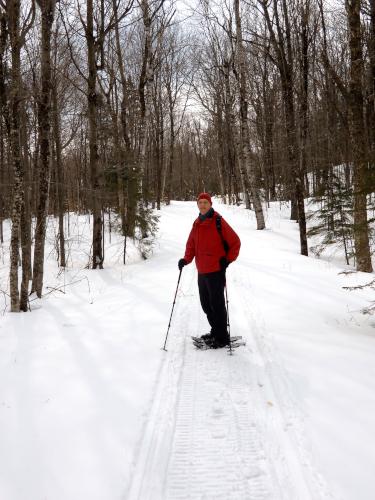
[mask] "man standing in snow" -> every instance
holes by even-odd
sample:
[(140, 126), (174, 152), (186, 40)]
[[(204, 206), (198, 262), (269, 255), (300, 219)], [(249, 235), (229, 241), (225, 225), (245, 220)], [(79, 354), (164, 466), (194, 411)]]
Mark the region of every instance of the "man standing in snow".
[(195, 258), (198, 274), (198, 283), (201, 306), (206, 315), (211, 328), (211, 333), (201, 337), (212, 348), (224, 347), (229, 344), (229, 335), (227, 329), (227, 314), (224, 297), (225, 277), (226, 268), (238, 257), (241, 243), (239, 237), (226, 221), (212, 208), (211, 196), (207, 193), (201, 193), (198, 197), (197, 201), (199, 212), (198, 218), (194, 222), (186, 246), (185, 256), (177, 263), (180, 270)]

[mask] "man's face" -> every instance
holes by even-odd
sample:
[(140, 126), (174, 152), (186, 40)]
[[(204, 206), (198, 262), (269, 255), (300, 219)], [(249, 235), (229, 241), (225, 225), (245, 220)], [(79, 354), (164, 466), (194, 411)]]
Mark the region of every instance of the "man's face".
[(200, 214), (205, 215), (211, 207), (211, 203), (207, 200), (205, 199), (202, 199), (198, 200), (198, 208), (200, 212)]

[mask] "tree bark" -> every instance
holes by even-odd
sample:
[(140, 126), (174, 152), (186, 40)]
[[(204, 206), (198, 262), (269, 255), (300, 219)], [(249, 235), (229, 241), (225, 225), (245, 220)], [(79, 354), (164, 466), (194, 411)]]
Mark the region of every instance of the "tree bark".
[[(242, 29), (240, 11), (240, 0), (234, 0), (234, 4), (236, 28), (236, 49), (238, 77), (240, 109), (240, 126), (241, 154), (242, 158), (241, 165), (241, 176), (243, 180), (243, 186), (245, 190), (245, 197), (247, 207), (249, 208), (249, 202), (246, 198), (250, 189), (257, 222), (257, 229), (261, 230), (265, 228), (265, 224), (262, 206), (259, 192), (257, 184), (257, 180), (254, 166), (250, 160), (249, 151), (250, 145), (249, 136), (248, 113), (247, 84), (246, 80), (245, 55), (242, 37)], [(248, 183), (248, 174), (250, 177), (250, 187)]]
[[(369, 75), (369, 88), (368, 123), (369, 139), (371, 151), (371, 156), (370, 160), (372, 165), (373, 170), (375, 167), (375, 0), (369, 0), (370, 4), (370, 28), (368, 48), (370, 64)], [(371, 183), (369, 187), (370, 192), (375, 189), (374, 182), (375, 184), (375, 179), (370, 176)]]
[(350, 67), (349, 98), (349, 116), (353, 163), (354, 205), (354, 231), (355, 249), (357, 265), (357, 271), (372, 272), (371, 253), (370, 255), (367, 215), (367, 203), (365, 182), (367, 166), (367, 156), (365, 136), (364, 132), (365, 128), (364, 123), (364, 104), (362, 84), (363, 70), (363, 62), (360, 12), (361, 0), (346, 0), (345, 3), (347, 14), (349, 30)]
[(59, 263), (60, 267), (66, 267), (65, 243), (64, 226), (64, 195), (65, 191), (64, 184), (64, 173), (62, 159), (61, 130), (60, 125), (60, 116), (58, 104), (58, 96), (57, 89), (58, 83), (55, 75), (54, 84), (52, 88), (52, 99), (53, 133), (55, 148), (55, 160), (56, 182), (57, 207), (58, 215), (58, 221), (59, 229), (58, 233), (59, 247)]
[(308, 95), (309, 73), (309, 35), (308, 31), (310, 12), (310, 2), (307, 0), (301, 3), (299, 15), (301, 19), (300, 30), (300, 79), (299, 112), (299, 170), (302, 176), (304, 176), (306, 172), (306, 150), (308, 126)]
[(20, 103), (20, 115), (21, 120), (20, 127), (21, 147), (23, 151), (24, 179), (26, 185), (24, 193), (24, 202), (21, 217), (21, 243), (22, 265), (22, 277), (20, 297), (20, 310), (26, 312), (29, 307), (29, 285), (32, 275), (32, 261), (31, 256), (32, 252), (31, 247), (31, 196), (32, 192), (31, 181), (31, 172), (28, 145), (27, 116), (24, 103)]
[(86, 36), (88, 60), (88, 71), (87, 86), (89, 134), (89, 148), (90, 156), (89, 160), (91, 179), (91, 194), (93, 218), (93, 254), (92, 269), (98, 268), (103, 270), (103, 262), (104, 258), (102, 244), (102, 216), (100, 191), (101, 177), (98, 167), (98, 158), (97, 117), (98, 98), (96, 89), (97, 79), (97, 71), (96, 54), (94, 30), (94, 23), (93, 0), (87, 0), (87, 21)]
[(6, 68), (5, 55), (7, 47), (8, 31), (6, 13), (5, 11), (0, 11), (0, 242), (4, 243), (3, 228), (3, 221), (5, 217), (5, 207), (3, 187), (4, 182), (5, 160), (5, 135), (6, 133), (9, 139), (10, 131), (9, 116), (7, 104), (8, 94), (8, 89), (6, 83)]
[(293, 181), (294, 191), (291, 196), (292, 206), (295, 205), (298, 210), (298, 216), (301, 254), (307, 256), (308, 252), (305, 209), (304, 206), (304, 176), (298, 161), (298, 148), (294, 101), (293, 60), (291, 31), (286, 0), (282, 0), (282, 6), (285, 24), (284, 30), (280, 24), (278, 5), (276, 0), (273, 1), (275, 19), (278, 36), (276, 36), (270, 17), (266, 0), (260, 0), (262, 5), (273, 48), (276, 55), (275, 62), (279, 70), (281, 82), (285, 119), (285, 124), (287, 140), (288, 160)]
[(38, 112), (40, 151), (39, 172), (39, 197), (38, 204), (35, 237), (32, 292), (33, 290), (40, 299), (42, 295), (44, 267), (44, 255), (46, 224), (49, 182), (50, 164), (50, 130), (51, 108), (51, 31), (54, 18), (55, 4), (55, 0), (37, 0), (41, 13), (41, 94), (39, 100)]
[[(119, 127), (116, 120), (115, 131), (115, 140), (118, 141), (119, 153), (119, 166), (117, 170), (119, 211), (121, 219), (122, 232), (125, 238), (129, 235), (129, 215), (134, 212), (134, 208), (130, 206), (132, 200), (128, 197), (125, 201), (125, 186), (124, 184), (125, 172), (127, 172), (127, 180), (128, 186), (131, 182), (129, 174), (131, 172), (132, 160), (130, 141), (128, 130), (128, 122), (127, 117), (129, 102), (127, 84), (124, 65), (121, 48), (120, 40), (118, 10), (117, 0), (112, 0), (115, 22), (115, 39), (122, 94), (121, 101), (120, 117), (122, 137), (122, 145), (120, 139)], [(134, 231), (134, 224), (132, 223), (132, 228), (131, 235)], [(124, 256), (124, 264), (125, 262), (125, 254)], [(125, 242), (124, 247), (127, 247)]]
[(237, 200), (238, 192), (236, 169), (236, 162), (238, 158), (238, 154), (236, 154), (235, 140), (236, 132), (236, 126), (233, 109), (234, 98), (230, 83), (229, 61), (224, 61), (223, 67), (224, 81), (224, 114), (225, 118), (224, 122), (226, 141), (226, 152), (228, 168), (227, 177), (228, 175), (228, 194), (230, 202), (232, 201), (232, 195), (234, 194)]
[(153, 80), (153, 69), (150, 62), (151, 56), (151, 19), (150, 8), (148, 0), (141, 0), (141, 6), (143, 19), (144, 35), (144, 41), (142, 67), (141, 73), (139, 81), (140, 115), (139, 149), (138, 161), (140, 178), (141, 182), (145, 171), (146, 163), (147, 134), (149, 125), (150, 109), (151, 102), (150, 95), (150, 86)]
[(20, 303), (18, 279), (18, 274), (21, 216), (24, 203), (24, 171), (21, 158), (19, 111), (19, 106), (21, 90), (21, 64), (20, 57), (21, 47), (20, 24), (20, 0), (12, 0), (7, 3), (7, 14), (9, 26), (9, 32), (11, 51), (11, 64), (10, 109), (10, 138), (11, 150), (14, 178), (11, 237), (10, 250), (10, 284), (11, 312), (20, 312)]

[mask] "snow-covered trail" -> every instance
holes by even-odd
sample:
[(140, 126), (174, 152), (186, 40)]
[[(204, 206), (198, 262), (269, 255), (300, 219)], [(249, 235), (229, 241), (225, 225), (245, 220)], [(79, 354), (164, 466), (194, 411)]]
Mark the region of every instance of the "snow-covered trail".
[[(152, 404), (136, 459), (126, 500), (215, 500), (315, 500), (333, 498), (328, 492), (323, 480), (312, 464), (302, 441), (304, 436), (302, 419), (293, 405), (290, 392), (282, 380), (283, 374), (270, 345), (266, 345), (261, 312), (252, 310), (251, 276), (243, 264), (235, 264), (228, 270), (228, 285), (232, 323), (232, 335), (241, 334), (248, 345), (236, 349), (232, 357), (225, 350), (197, 351), (192, 344), (189, 336), (202, 334), (206, 323), (200, 308), (194, 266), (184, 268), (182, 288), (178, 299), (180, 306), (173, 320), (172, 332), (162, 365)], [(220, 211), (225, 215), (225, 206)]]
[[(70, 214), (69, 265), (63, 274), (57, 266), (54, 253), (56, 221), (50, 217), (47, 242), (45, 284), (55, 291), (32, 303), (32, 314), (5, 314), (4, 294), (0, 295), (0, 398), (0, 500), (159, 500), (261, 499), (274, 500), (374, 500), (375, 430), (372, 419), (375, 412), (375, 321), (359, 313), (373, 298), (373, 290), (349, 292), (342, 286), (368, 282), (368, 275), (339, 275), (345, 265), (299, 256), (297, 225), (289, 220), (288, 207), (273, 202), (266, 212), (267, 230), (256, 231), (253, 213), (241, 207), (220, 205), (215, 199), (214, 206), (241, 236), (242, 246), (238, 261), (229, 267), (227, 277), (232, 335), (242, 335), (247, 343), (231, 357), (224, 351), (195, 351), (189, 336), (205, 333), (209, 326), (199, 304), (195, 264), (184, 268), (166, 353), (162, 348), (178, 275), (177, 262), (183, 254), (186, 240), (197, 211), (195, 202), (174, 202), (163, 209), (153, 255), (143, 262), (130, 241), (126, 267), (122, 263), (123, 240), (120, 235), (106, 233), (106, 268), (100, 272), (86, 269), (91, 242), (89, 216)], [(0, 290), (8, 290), (9, 224), (5, 224), (5, 243), (0, 248)]]

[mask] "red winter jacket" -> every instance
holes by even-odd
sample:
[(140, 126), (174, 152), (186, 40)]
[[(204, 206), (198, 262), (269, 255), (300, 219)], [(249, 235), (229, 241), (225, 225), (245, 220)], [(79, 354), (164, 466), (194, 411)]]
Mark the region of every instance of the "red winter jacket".
[(225, 256), (229, 262), (233, 262), (238, 256), (241, 243), (239, 237), (225, 220), (221, 217), (221, 230), (223, 239), (227, 242), (229, 249), (226, 256), (222, 240), (216, 225), (216, 218), (219, 214), (215, 211), (213, 217), (201, 221), (198, 217), (194, 222), (186, 245), (186, 249), (184, 258), (188, 264), (195, 258), (197, 269), (200, 274), (215, 272), (220, 271), (220, 266), (219, 261), (221, 257)]

